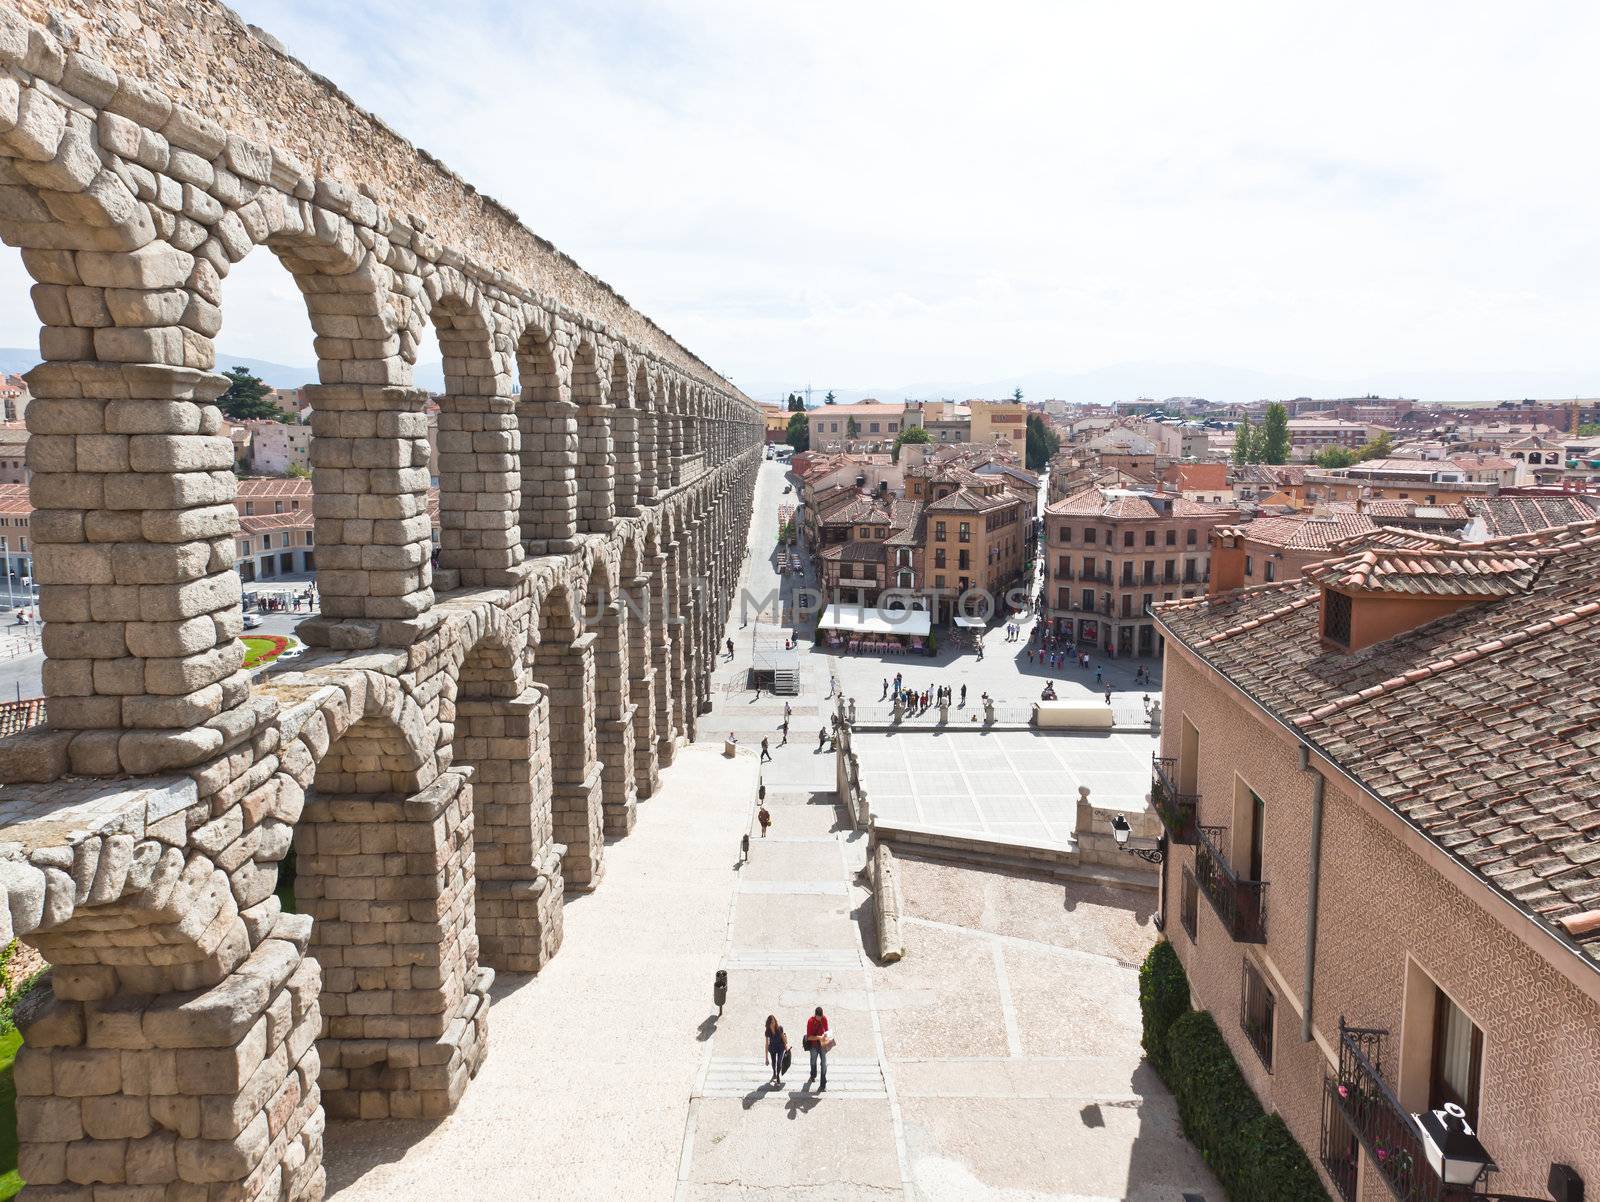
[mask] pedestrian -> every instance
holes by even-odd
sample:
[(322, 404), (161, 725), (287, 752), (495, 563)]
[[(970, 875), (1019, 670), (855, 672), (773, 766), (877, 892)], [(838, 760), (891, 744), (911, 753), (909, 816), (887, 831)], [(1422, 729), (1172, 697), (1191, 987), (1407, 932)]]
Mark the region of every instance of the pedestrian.
[(967, 688), (966, 684), (961, 685), (960, 698), (960, 706), (964, 708), (967, 695)]
[(780, 746), (787, 744), (787, 738), (789, 731), (789, 720), (786, 716), (780, 728), (782, 735)]
[(894, 686), (897, 692), (900, 690), (903, 678), (902, 673), (896, 672), (894, 679)]
[(810, 1062), (810, 1073), (807, 1084), (818, 1078), (820, 1063), (820, 1081), (818, 1093), (826, 1090), (827, 1054), (832, 1041), (829, 1032), (829, 1023), (822, 1007), (818, 1006), (807, 1023), (804, 1045), (809, 1052)]
[(889, 682), (887, 678), (884, 678), (883, 683), (883, 687), (880, 700), (887, 699), (889, 690)]
[(791, 705), (787, 700), (784, 704), (784, 723), (786, 727), (791, 717), (792, 711)]
[(727, 656), (730, 660), (734, 658), (734, 641), (730, 638), (726, 640)]
[(818, 753), (822, 752), (825, 748), (827, 737), (827, 731), (825, 726), (819, 730), (819, 736)]
[(765, 763), (772, 759), (769, 748), (769, 743), (767, 738), (763, 738), (761, 744), (760, 758), (759, 763)]
[(772, 823), (772, 818), (770, 813), (763, 803), (759, 806), (757, 817), (763, 838), (767, 837), (769, 829)]
[(1108, 706), (1111, 705), (1112, 697), (1112, 687), (1108, 684), (1105, 688), (1104, 697), (1105, 695), (1105, 702)]
[(1097, 664), (1095, 668), (1095, 678), (1097, 685), (1101, 684), (1103, 679), (1103, 671), (1102, 666)]
[(741, 849), (740, 864), (748, 863), (750, 848), (750, 835), (747, 830), (741, 837)]
[(764, 1053), (766, 1061), (770, 1063), (773, 1074), (769, 1084), (774, 1087), (781, 1085), (788, 1050), (786, 1034), (775, 1016), (768, 1014), (764, 1030)]
[(1031, 666), (1034, 653), (1031, 643), (1027, 649), (1026, 653), (1028, 662)]

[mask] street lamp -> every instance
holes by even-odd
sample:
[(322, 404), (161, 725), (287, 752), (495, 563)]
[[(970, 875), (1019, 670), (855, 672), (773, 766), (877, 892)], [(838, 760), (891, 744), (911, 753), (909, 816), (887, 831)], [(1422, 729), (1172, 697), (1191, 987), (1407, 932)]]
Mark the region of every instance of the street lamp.
[(1442, 1108), (1414, 1116), (1422, 1130), (1425, 1155), (1435, 1173), (1449, 1186), (1473, 1187), (1485, 1173), (1495, 1168), (1492, 1158), (1466, 1121), (1464, 1109), (1455, 1103), (1445, 1103)]
[(1117, 844), (1120, 850), (1130, 853), (1151, 864), (1161, 864), (1165, 859), (1166, 841), (1165, 835), (1151, 846), (1134, 846), (1130, 844), (1131, 826), (1123, 815), (1117, 814), (1111, 819), (1111, 828)]

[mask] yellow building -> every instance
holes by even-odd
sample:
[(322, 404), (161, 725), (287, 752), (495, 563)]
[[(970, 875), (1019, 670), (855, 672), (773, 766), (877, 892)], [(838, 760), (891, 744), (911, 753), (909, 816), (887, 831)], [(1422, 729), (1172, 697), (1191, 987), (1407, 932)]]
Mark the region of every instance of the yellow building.
[(970, 440), (974, 443), (991, 443), (1002, 437), (1009, 439), (1014, 446), (1020, 447), (1025, 443), (1027, 407), (1024, 403), (1015, 401), (1001, 401), (995, 402), (974, 400), (967, 403), (970, 410)]
[(765, 434), (767, 443), (787, 443), (787, 430), (791, 414), (785, 407), (762, 404), (762, 409), (765, 425)]

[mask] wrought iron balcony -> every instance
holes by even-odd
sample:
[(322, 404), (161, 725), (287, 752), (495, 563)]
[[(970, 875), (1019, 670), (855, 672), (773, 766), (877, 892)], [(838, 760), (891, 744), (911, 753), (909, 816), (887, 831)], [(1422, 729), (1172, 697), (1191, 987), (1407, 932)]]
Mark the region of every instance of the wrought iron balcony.
[(1356, 1173), (1350, 1136), (1357, 1141), (1398, 1202), (1538, 1202), (1532, 1198), (1484, 1190), (1488, 1172), (1471, 1188), (1446, 1185), (1428, 1162), (1423, 1135), (1415, 1117), (1402, 1105), (1382, 1073), (1386, 1030), (1349, 1027), (1340, 1019), (1338, 1075), (1327, 1078), (1322, 1137), (1322, 1164), (1347, 1202), (1354, 1202)]
[(1198, 796), (1180, 792), (1177, 787), (1177, 758), (1153, 756), (1152, 803), (1167, 830), (1171, 842), (1188, 845), (1196, 841), (1196, 831)]
[(1195, 869), (1199, 885), (1232, 938), (1237, 942), (1266, 943), (1266, 882), (1240, 879), (1218, 846), (1228, 833), (1226, 827), (1197, 826), (1198, 842)]

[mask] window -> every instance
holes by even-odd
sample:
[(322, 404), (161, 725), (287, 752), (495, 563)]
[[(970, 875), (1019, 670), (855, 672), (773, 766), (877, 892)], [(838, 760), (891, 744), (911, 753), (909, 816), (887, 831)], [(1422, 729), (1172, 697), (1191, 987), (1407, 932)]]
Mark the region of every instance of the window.
[(946, 559), (947, 554), (945, 548), (935, 548), (935, 561), (934, 565), (936, 569), (942, 569), (947, 566)]
[(1196, 941), (1197, 921), (1197, 883), (1196, 878), (1188, 866), (1183, 868), (1180, 895), (1180, 921), (1192, 944)]
[(1276, 563), (1269, 559), (1265, 564), (1265, 578), (1266, 582), (1272, 582), (1276, 580)]
[(1094, 592), (1090, 589), (1082, 589), (1082, 602), (1080, 608), (1084, 611), (1092, 613), (1095, 607), (1094, 602)]
[(274, 502), (274, 513), (283, 513), (283, 502), (280, 500)]
[(1186, 530), (1185, 542), (1187, 546), (1195, 546), (1197, 543), (1197, 532), (1195, 528), (1191, 527)]
[(935, 524), (935, 539), (941, 541), (946, 539), (946, 523), (938, 520)]
[(314, 533), (311, 529), (304, 532), (304, 543), (307, 547), (314, 545)]
[(1091, 545), (1095, 544), (1097, 540), (1097, 528), (1089, 527), (1084, 529), (1084, 542)]
[(245, 501), (245, 516), (253, 516), (255, 512), (254, 502), (250, 501)]
[(1272, 1071), (1275, 1009), (1275, 997), (1258, 968), (1248, 958), (1243, 963), (1240, 1017), (1242, 1029), (1268, 1071)]
[(1156, 531), (1153, 529), (1147, 529), (1145, 533), (1144, 545), (1148, 547), (1152, 547), (1156, 545)]
[(1168, 528), (1165, 534), (1165, 546), (1176, 546), (1176, 529)]
[(1135, 544), (1135, 536), (1132, 530), (1124, 531), (1123, 546), (1127, 548), (1132, 548)]
[(871, 422), (869, 425), (869, 432), (874, 433), (880, 433), (880, 423), (876, 422)]
[[(1070, 556), (1062, 555), (1058, 557), (1057, 578), (1070, 578), (1071, 574)], [(0, 548), (3, 548), (3, 540), (0, 540)]]
[(1070, 589), (1061, 587), (1058, 591), (1057, 607), (1061, 609), (1071, 609), (1071, 598)]
[(1171, 582), (1175, 580), (1176, 576), (1176, 560), (1169, 559), (1164, 561), (1163, 570), (1163, 577), (1166, 582)]
[(1464, 1110), (1469, 1124), (1476, 1128), (1483, 1041), (1481, 1032), (1454, 1002), (1436, 986), (1435, 993), (1432, 1060), (1429, 1087), (1429, 1106), (1434, 1109), (1453, 1102)]
[(1330, 589), (1324, 589), (1322, 597), (1322, 631), (1323, 637), (1342, 646), (1348, 646), (1351, 638), (1351, 616), (1352, 602), (1349, 596)]
[(945, 575), (935, 575), (935, 587), (938, 589), (944, 589), (946, 585), (946, 580)]
[(960, 522), (958, 530), (958, 537), (959, 541), (965, 543), (971, 541), (971, 524), (968, 522)]
[(958, 570), (969, 570), (971, 565), (970, 556), (970, 552), (963, 549), (958, 552)]

